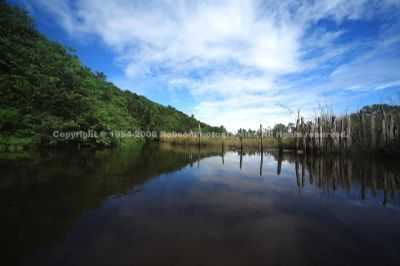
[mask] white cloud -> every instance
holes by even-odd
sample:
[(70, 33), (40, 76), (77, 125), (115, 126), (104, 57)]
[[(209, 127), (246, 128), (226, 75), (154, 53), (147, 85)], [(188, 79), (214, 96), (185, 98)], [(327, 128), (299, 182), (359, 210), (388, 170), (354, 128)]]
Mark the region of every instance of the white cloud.
[(64, 27), (70, 32), (84, 32), (97, 35), (107, 44), (121, 53), (121, 57), (127, 61), (127, 74), (132, 75), (140, 74), (139, 68), (146, 70), (157, 64), (173, 68), (182, 64), (186, 69), (224, 63), (234, 62), (245, 67), (254, 67), (267, 72), (285, 73), (296, 70), (299, 65), (297, 54), (299, 49), (297, 40), (301, 33), (295, 25), (287, 24), (283, 21), (277, 21), (259, 11), (260, 5), (257, 1), (126, 1), (102, 1), (101, 5), (97, 0), (78, 0), (73, 7), (64, 1), (51, 2), (42, 0), (36, 0), (51, 12), (58, 16)]
[[(145, 77), (162, 77), (166, 87), (190, 90), (199, 103), (193, 108), (196, 116), (214, 125), (224, 124), (230, 129), (241, 127), (256, 127), (261, 122), (271, 124), (292, 119), (292, 115), (282, 104), (295, 110), (302, 109), (309, 116), (315, 106), (331, 99), (321, 96), (323, 92), (339, 89), (356, 88), (375, 85), (376, 90), (400, 79), (399, 75), (390, 69), (387, 74), (381, 69), (387, 66), (386, 59), (373, 61), (363, 58), (339, 67), (332, 75), (325, 77), (332, 84), (316, 85), (311, 82), (319, 77), (319, 73), (299, 79), (291, 80), (286, 77), (329, 67), (331, 62), (365, 43), (335, 43), (347, 30), (331, 30), (315, 26), (323, 18), (333, 19), (338, 26), (346, 19), (357, 20), (372, 18), (389, 9), (398, 8), (400, 1), (335, 0), (313, 1), (268, 0), (240, 1), (231, 0), (215, 1), (208, 0), (202, 1), (167, 0), (163, 1), (93, 0), (77, 0), (72, 4), (65, 0), (56, 1), (34, 0), (35, 5), (53, 14), (70, 34), (83, 36), (87, 34), (96, 36), (115, 51), (119, 55), (116, 59), (123, 65), (127, 81)], [(384, 51), (400, 42), (394, 30), (390, 27), (384, 31), (392, 34), (391, 38), (383, 36), (375, 50)], [(391, 66), (398, 66), (398, 58), (393, 58)], [(371, 46), (376, 46), (379, 41), (371, 41)], [(354, 75), (361, 83), (354, 84)], [(366, 73), (370, 76), (367, 80)]]

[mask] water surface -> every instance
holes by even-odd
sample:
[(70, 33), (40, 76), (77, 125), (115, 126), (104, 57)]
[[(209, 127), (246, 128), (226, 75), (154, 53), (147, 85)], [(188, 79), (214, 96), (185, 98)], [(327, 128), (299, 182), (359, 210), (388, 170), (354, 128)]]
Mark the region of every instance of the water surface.
[(45, 152), (34, 159), (0, 160), (0, 204), (1, 212), (0, 229), (4, 254), (0, 259), (4, 265), (230, 265), (400, 265), (400, 198), (398, 192), (400, 184), (399, 165), (395, 162), (366, 158), (320, 157), (312, 158), (286, 153), (280, 154), (276, 151), (250, 152), (227, 151), (152, 145), (118, 150)]

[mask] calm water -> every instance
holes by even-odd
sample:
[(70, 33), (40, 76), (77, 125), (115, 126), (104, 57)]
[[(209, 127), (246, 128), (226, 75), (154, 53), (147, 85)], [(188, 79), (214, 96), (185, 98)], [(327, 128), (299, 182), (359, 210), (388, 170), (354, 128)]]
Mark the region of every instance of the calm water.
[(209, 265), (400, 265), (400, 198), (397, 190), (400, 186), (400, 165), (396, 162), (367, 159), (325, 158), (306, 158), (291, 154), (272, 152), (240, 154), (234, 151), (226, 151), (223, 156), (220, 150), (173, 148), (169, 146), (145, 146), (119, 150), (67, 152), (47, 152), (33, 160), (0, 160), (0, 205), (1, 265), (180, 265), (184, 266)]

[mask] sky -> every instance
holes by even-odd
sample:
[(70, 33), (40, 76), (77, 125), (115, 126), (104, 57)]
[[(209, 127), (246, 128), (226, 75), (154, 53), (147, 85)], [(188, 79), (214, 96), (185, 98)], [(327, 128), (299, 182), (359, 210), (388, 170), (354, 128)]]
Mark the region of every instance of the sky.
[(170, 105), (214, 126), (224, 125), (228, 130), (234, 131), (240, 128), (257, 128), (261, 123), (265, 126), (272, 126), (277, 123), (294, 122), (298, 111), (307, 119), (311, 119), (322, 110), (334, 111), (338, 114), (355, 111), (367, 104), (379, 103), (400, 104), (400, 0), (367, 1), (363, 0), (250, 0), (246, 1), (224, 0), (217, 1), (149, 0), (13, 0), (9, 2), (25, 7), (32, 16), (39, 30), (49, 38), (75, 49), (82, 62), (93, 70), (104, 72), (109, 80), (122, 89), (132, 91), (165, 105)]

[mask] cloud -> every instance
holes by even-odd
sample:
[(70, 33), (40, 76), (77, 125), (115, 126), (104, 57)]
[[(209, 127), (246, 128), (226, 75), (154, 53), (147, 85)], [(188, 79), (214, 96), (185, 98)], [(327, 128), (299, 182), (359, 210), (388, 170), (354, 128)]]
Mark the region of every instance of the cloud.
[[(95, 36), (115, 51), (118, 56), (116, 60), (124, 67), (125, 81), (120, 80), (120, 84), (136, 83), (140, 80), (156, 78), (163, 81), (165, 88), (190, 91), (198, 103), (193, 109), (196, 116), (214, 125), (223, 124), (232, 130), (242, 127), (256, 127), (260, 122), (271, 125), (280, 121), (290, 121), (293, 117), (293, 110), (300, 109), (309, 117), (317, 105), (336, 102), (342, 90), (384, 89), (400, 80), (400, 76), (395, 69), (399, 69), (399, 55), (387, 57), (399, 44), (398, 32), (400, 28), (395, 15), (400, 7), (399, 1), (335, 0), (309, 1), (271, 0), (237, 1), (233, 0), (213, 1), (209, 0), (199, 1), (151, 1), (105, 0), (100, 2), (96, 0), (56, 1), (34, 0), (34, 5), (53, 15), (65, 30), (73, 36)], [(370, 21), (378, 18), (382, 26), (372, 38), (348, 38), (354, 29), (344, 26), (346, 21)], [(139, 83), (128, 87), (141, 87)], [(329, 93), (336, 90), (338, 94)]]

